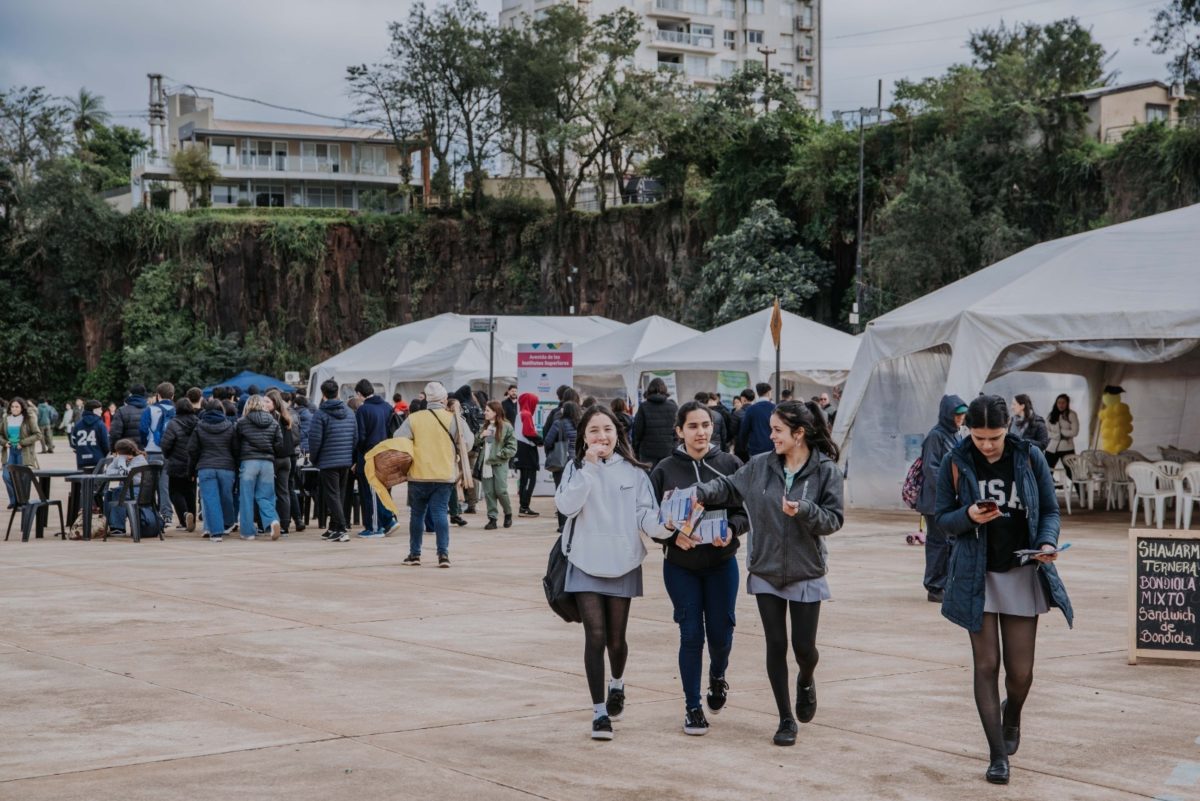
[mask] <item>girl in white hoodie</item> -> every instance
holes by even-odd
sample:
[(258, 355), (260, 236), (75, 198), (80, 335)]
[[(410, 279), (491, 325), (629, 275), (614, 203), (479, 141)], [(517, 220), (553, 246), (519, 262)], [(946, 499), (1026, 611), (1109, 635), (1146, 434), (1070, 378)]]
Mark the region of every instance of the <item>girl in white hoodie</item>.
[[(555, 495), (557, 510), (568, 518), (563, 537), (563, 550), (569, 561), (565, 590), (575, 594), (585, 633), (585, 669), (594, 708), (592, 739), (612, 740), (612, 721), (621, 719), (625, 702), (623, 674), (628, 654), (626, 634), (631, 599), (642, 595), (642, 564), (647, 552), (640, 534), (665, 539), (670, 533), (658, 522), (658, 503), (644, 466), (635, 460), (612, 412), (599, 404), (586, 410), (577, 429), (576, 456), (566, 467)], [(604, 691), (604, 653), (607, 648), (612, 675), (606, 699)]]

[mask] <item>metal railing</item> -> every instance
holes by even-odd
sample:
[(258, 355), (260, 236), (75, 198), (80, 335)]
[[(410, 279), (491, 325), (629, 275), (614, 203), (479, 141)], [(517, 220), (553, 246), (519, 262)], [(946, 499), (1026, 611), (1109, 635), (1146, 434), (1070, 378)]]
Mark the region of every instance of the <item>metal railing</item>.
[(708, 14), (708, 5), (707, 0), (655, 0), (654, 4), (654, 8), (661, 11), (667, 11), (694, 14)]
[[(386, 161), (345, 159), (333, 160), (311, 156), (254, 155), (242, 154), (239, 158), (231, 162), (212, 161), (224, 173), (265, 172), (289, 172), (331, 175), (352, 175), (386, 177), (392, 174)], [(131, 169), (155, 169), (169, 171), (172, 167), (170, 160), (142, 152), (134, 155), (131, 160)]]
[(715, 39), (713, 35), (696, 34), (680, 31), (658, 29), (654, 31), (654, 40), (670, 43), (686, 45), (700, 48), (715, 49)]
[(668, 62), (660, 62), (656, 65), (659, 71), (680, 73), (681, 75), (684, 71), (684, 65), (680, 63)]

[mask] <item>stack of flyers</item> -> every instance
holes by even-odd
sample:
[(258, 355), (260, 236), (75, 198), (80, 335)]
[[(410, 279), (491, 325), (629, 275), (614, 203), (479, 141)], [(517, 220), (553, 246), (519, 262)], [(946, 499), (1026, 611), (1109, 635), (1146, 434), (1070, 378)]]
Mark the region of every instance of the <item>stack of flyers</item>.
[(690, 488), (666, 490), (660, 505), (659, 521), (663, 524), (670, 522), (675, 523), (678, 529), (680, 523), (689, 519), (697, 506), (695, 502), (695, 488)]
[(729, 537), (728, 521), (723, 511), (709, 513), (703, 517), (693, 533), (693, 537), (701, 544), (711, 544), (717, 540), (727, 541)]

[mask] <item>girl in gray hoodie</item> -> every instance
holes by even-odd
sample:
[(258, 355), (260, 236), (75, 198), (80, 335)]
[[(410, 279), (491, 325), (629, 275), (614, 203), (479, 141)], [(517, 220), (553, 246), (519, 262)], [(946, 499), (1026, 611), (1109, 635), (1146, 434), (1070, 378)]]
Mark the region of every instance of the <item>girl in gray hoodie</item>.
[[(843, 523), (842, 474), (837, 464), (838, 450), (832, 441), (825, 418), (817, 403), (782, 402), (769, 417), (773, 450), (756, 456), (731, 476), (723, 476), (696, 487), (697, 498), (708, 507), (741, 503), (749, 517), (751, 534), (747, 590), (755, 596), (764, 629), (767, 671), (780, 716), (780, 725), (774, 737), (775, 745), (794, 746), (798, 730), (797, 721), (810, 722), (816, 711), (814, 672), (818, 659), (816, 637), (821, 601), (828, 600), (826, 536), (840, 529)], [(787, 654), (789, 642), (786, 622), (790, 611), (792, 622), (790, 643), (798, 664), (797, 695), (794, 718), (789, 697)]]
[[(561, 544), (569, 562), (565, 589), (575, 594), (585, 633), (585, 669), (594, 708), (592, 739), (612, 740), (612, 721), (622, 718), (625, 700), (623, 675), (628, 653), (626, 634), (631, 598), (642, 595), (642, 563), (647, 553), (640, 534), (662, 539), (669, 535), (658, 519), (658, 505), (645, 467), (634, 459), (613, 412), (598, 404), (588, 409), (580, 419), (574, 457), (566, 466), (555, 496), (557, 510), (568, 519)], [(607, 648), (612, 675), (606, 699), (604, 692), (604, 653)]]

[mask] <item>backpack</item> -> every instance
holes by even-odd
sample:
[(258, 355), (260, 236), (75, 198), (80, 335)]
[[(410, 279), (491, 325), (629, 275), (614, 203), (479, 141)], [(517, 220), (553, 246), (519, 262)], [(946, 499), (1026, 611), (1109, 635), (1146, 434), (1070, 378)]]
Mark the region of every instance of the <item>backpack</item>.
[(461, 404), (462, 416), (467, 424), (473, 435), (477, 436), (483, 427), (484, 419), (483, 413), (479, 406), (475, 404)]
[(922, 491), (924, 482), (922, 457), (917, 457), (908, 470), (901, 489), (901, 500), (911, 509), (916, 510), (918, 501)]
[[(156, 404), (153, 408), (157, 408), (159, 412), (159, 417), (157, 423), (151, 430), (151, 437), (154, 444), (161, 447), (161, 440), (167, 424), (169, 421), (168, 410)], [(154, 413), (152, 410), (151, 416), (153, 420)], [(173, 408), (170, 417), (173, 417)]]
[(140, 538), (161, 538), (165, 526), (164, 521), (157, 508), (149, 506), (138, 506), (138, 510), (140, 526)]
[(398, 412), (393, 411), (386, 424), (387, 435), (389, 438), (393, 436), (398, 429), (402, 426), (406, 416)]

